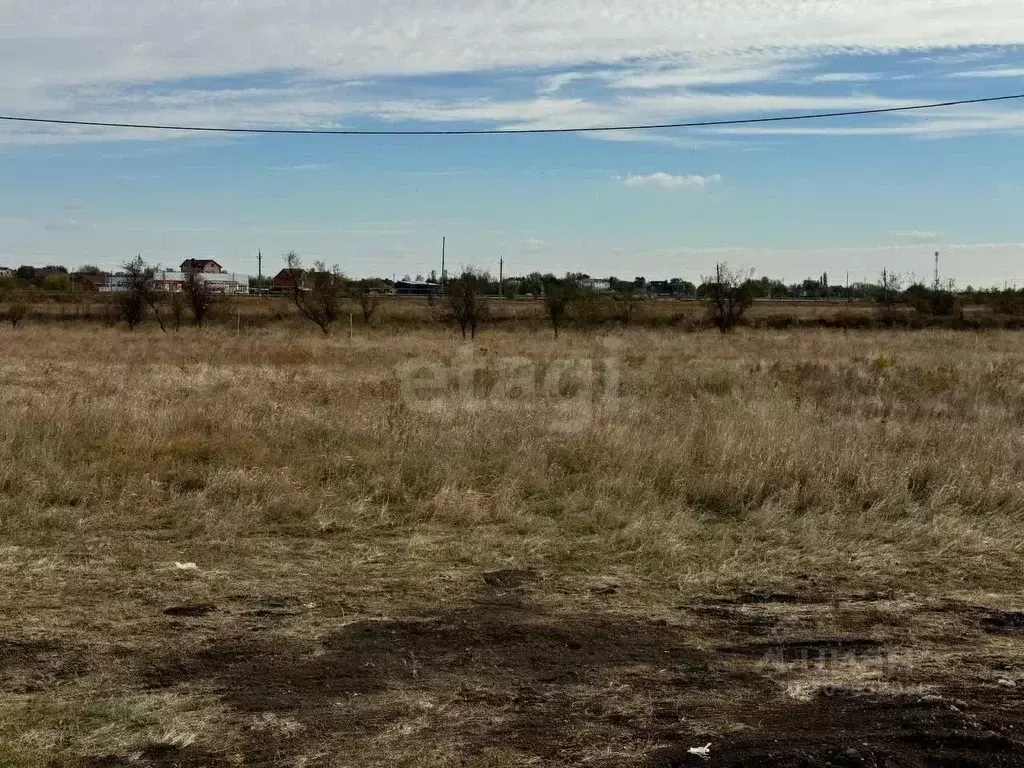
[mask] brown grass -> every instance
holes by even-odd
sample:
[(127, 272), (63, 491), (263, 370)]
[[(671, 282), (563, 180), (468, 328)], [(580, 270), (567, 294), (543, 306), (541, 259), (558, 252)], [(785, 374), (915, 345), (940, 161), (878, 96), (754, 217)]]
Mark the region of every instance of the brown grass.
[[(269, 635), (315, 643), (329, 630), (359, 620), (420, 615), (473, 600), (485, 570), (531, 568), (542, 580), (530, 598), (539, 609), (572, 616), (593, 585), (618, 584), (615, 614), (660, 617), (697, 596), (813, 583), (821, 594), (895, 590), (917, 602), (954, 599), (1007, 607), (1022, 564), (1024, 349), (1016, 333), (742, 332), (731, 336), (631, 330), (600, 336), (489, 332), (477, 340), (478, 396), (467, 402), (449, 387), (430, 402), (409, 398), (400, 373), (410, 360), (456, 366), (467, 348), (449, 332), (360, 330), (352, 339), (286, 331), (159, 333), (29, 327), (0, 330), (0, 573), (5, 592), (0, 663), (0, 765), (26, 766), (137, 752), (155, 743), (241, 753), (253, 727), (302, 740), (301, 716), (286, 713), (242, 714), (226, 706), (212, 682), (169, 690), (147, 688), (139, 677), (171, 653), (254, 630), (242, 609), (278, 595), (310, 609)], [(614, 406), (587, 410), (554, 393), (496, 403), (485, 398), (511, 357), (526, 360), (538, 377), (564, 359), (593, 359), (599, 377), (617, 367), (621, 384)], [(348, 759), (324, 764), (437, 765), (528, 765), (521, 749), (465, 751), (453, 735), (414, 748), (386, 728), (371, 739), (347, 741)], [(183, 636), (169, 629), (165, 606), (210, 602), (220, 610)], [(289, 753), (296, 766), (327, 743), (310, 736), (309, 746)], [(648, 747), (632, 742), (619, 764), (639, 759)]]

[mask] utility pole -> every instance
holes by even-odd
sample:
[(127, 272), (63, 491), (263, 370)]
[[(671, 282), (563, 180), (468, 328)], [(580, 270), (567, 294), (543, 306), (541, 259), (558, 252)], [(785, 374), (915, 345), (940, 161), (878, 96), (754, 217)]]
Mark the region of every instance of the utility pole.
[(258, 274), (257, 291), (260, 296), (263, 292), (262, 271), (262, 259), (261, 248), (258, 252)]
[(503, 256), (501, 254), (499, 264), (499, 294), (504, 297), (503, 286)]
[(934, 290), (938, 292), (940, 288), (939, 267), (939, 253), (937, 250), (935, 253), (934, 282)]
[(442, 237), (442, 250), (441, 273), (441, 282), (443, 286), (446, 280), (445, 257), (446, 253), (446, 237)]
[(846, 291), (847, 295), (848, 303), (852, 301), (852, 295), (850, 291), (849, 270), (846, 270)]

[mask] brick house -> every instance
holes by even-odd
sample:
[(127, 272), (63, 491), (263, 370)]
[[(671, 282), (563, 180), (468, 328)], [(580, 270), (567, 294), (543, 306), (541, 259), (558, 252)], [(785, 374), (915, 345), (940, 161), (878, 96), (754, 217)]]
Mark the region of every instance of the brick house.
[(187, 274), (192, 273), (215, 274), (220, 274), (224, 272), (223, 267), (216, 261), (209, 259), (187, 259), (180, 265), (180, 272)]
[(293, 291), (296, 285), (302, 286), (304, 279), (304, 270), (294, 270), (286, 268), (280, 271), (273, 279), (273, 287), (275, 291)]

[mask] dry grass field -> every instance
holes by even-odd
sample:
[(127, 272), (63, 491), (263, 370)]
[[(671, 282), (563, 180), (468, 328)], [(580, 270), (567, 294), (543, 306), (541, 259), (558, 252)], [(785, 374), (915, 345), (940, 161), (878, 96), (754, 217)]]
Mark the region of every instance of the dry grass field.
[[(358, 329), (353, 338), (286, 329), (160, 332), (30, 326), (0, 332), (0, 765), (13, 768), (455, 766), (1024, 766), (1024, 526), (1024, 337), (1014, 333), (741, 331), (729, 336), (647, 329), (596, 335), (488, 331), (471, 346), (441, 330)], [(708, 758), (689, 751), (710, 744)]]

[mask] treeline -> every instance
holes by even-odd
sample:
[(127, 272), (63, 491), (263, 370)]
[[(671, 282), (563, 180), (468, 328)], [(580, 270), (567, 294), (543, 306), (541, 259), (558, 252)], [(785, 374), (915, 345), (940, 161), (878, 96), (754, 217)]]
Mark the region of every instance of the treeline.
[[(875, 283), (831, 288), (827, 275), (789, 286), (720, 264), (697, 285), (680, 279), (651, 284), (643, 280), (593, 279), (579, 272), (562, 276), (538, 273), (496, 282), (489, 273), (469, 269), (433, 284), (423, 303), (398, 302), (389, 305), (389, 324), (437, 322), (451, 325), (470, 338), (487, 325), (546, 324), (556, 336), (565, 328), (585, 329), (636, 324), (673, 326), (689, 330), (714, 327), (726, 332), (738, 326), (777, 327), (816, 325), (847, 328), (940, 326), (953, 328), (1024, 327), (1024, 290), (999, 289), (954, 291), (953, 286), (939, 287), (910, 283), (885, 269)], [(149, 318), (165, 331), (191, 325), (233, 321), (241, 328), (244, 307), (257, 305), (244, 298), (231, 300), (216, 292), (200, 273), (188, 275), (180, 291), (162, 290), (154, 267), (139, 257), (123, 265), (119, 273), (124, 290), (91, 298), (83, 291), (71, 302), (73, 311), (49, 315), (49, 319), (102, 321), (110, 325), (121, 323), (133, 330)], [(352, 280), (338, 269), (319, 262), (307, 267), (291, 252), (276, 288), (279, 297), (294, 307), (288, 314), (280, 300), (264, 318), (247, 311), (247, 323), (270, 324), (292, 317), (305, 319), (327, 335), (341, 324), (373, 325), (394, 284), (386, 280)], [(98, 273), (94, 268), (71, 275), (58, 266), (29, 271), (27, 267), (0, 281), (0, 307), (6, 320), (16, 327), (26, 319), (50, 285)], [(754, 317), (749, 311), (761, 299), (819, 299), (831, 302), (828, 316), (797, 311), (787, 314), (773, 310)], [(665, 291), (684, 302), (656, 301)], [(516, 299), (535, 298), (519, 312)], [(502, 293), (508, 304), (493, 301)]]

